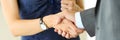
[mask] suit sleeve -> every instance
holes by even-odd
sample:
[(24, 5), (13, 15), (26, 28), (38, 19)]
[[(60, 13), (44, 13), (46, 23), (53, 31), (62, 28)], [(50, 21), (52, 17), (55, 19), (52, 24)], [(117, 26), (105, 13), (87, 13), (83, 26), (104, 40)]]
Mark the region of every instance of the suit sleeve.
[(91, 8), (91, 9), (86, 10), (80, 13), (81, 18), (83, 25), (85, 29), (91, 37), (95, 36), (95, 20), (96, 22), (95, 18), (96, 20), (95, 13), (95, 8)]

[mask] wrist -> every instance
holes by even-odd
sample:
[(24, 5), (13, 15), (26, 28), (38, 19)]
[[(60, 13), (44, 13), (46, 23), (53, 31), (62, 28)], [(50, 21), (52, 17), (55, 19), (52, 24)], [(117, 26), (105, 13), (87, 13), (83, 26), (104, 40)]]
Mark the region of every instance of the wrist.
[(49, 28), (51, 28), (51, 24), (50, 26), (47, 22), (46, 23), (47, 19), (46, 17), (43, 17), (43, 21), (45, 25)]
[[(48, 27), (49, 28), (55, 27), (53, 26), (59, 24), (62, 19), (62, 14), (61, 17), (59, 13), (59, 15), (53, 14), (54, 15), (50, 15), (43, 17), (44, 24), (45, 23)], [(64, 18), (64, 17), (63, 16), (63, 18)]]
[(54, 22), (53, 21), (55, 20), (53, 15), (49, 15), (44, 17), (43, 16), (43, 21), (46, 25), (48, 28), (52, 28), (54, 26)]
[(44, 23), (43, 18), (44, 17), (40, 18), (40, 25), (43, 30), (44, 30), (48, 29), (47, 25)]

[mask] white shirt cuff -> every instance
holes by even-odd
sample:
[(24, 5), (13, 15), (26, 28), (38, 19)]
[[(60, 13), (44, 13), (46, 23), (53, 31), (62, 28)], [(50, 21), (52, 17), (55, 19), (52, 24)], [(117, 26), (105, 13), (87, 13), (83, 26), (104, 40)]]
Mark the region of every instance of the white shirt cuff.
[(75, 15), (75, 23), (78, 28), (83, 29), (84, 29), (84, 27), (81, 19), (80, 12), (76, 12)]

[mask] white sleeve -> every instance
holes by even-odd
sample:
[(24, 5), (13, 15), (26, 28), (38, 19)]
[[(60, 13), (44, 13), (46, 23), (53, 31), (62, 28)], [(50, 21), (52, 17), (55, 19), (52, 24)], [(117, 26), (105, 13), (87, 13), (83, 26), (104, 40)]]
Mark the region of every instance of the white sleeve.
[(75, 23), (78, 28), (83, 29), (84, 29), (84, 27), (81, 19), (80, 12), (76, 12), (75, 15)]

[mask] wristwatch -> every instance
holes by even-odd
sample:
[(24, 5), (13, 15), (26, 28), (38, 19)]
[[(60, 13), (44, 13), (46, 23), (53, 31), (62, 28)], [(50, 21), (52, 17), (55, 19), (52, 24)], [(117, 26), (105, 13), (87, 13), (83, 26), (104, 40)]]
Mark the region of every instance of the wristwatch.
[(43, 21), (43, 18), (40, 18), (40, 25), (43, 30), (46, 30), (47, 28), (47, 27)]

